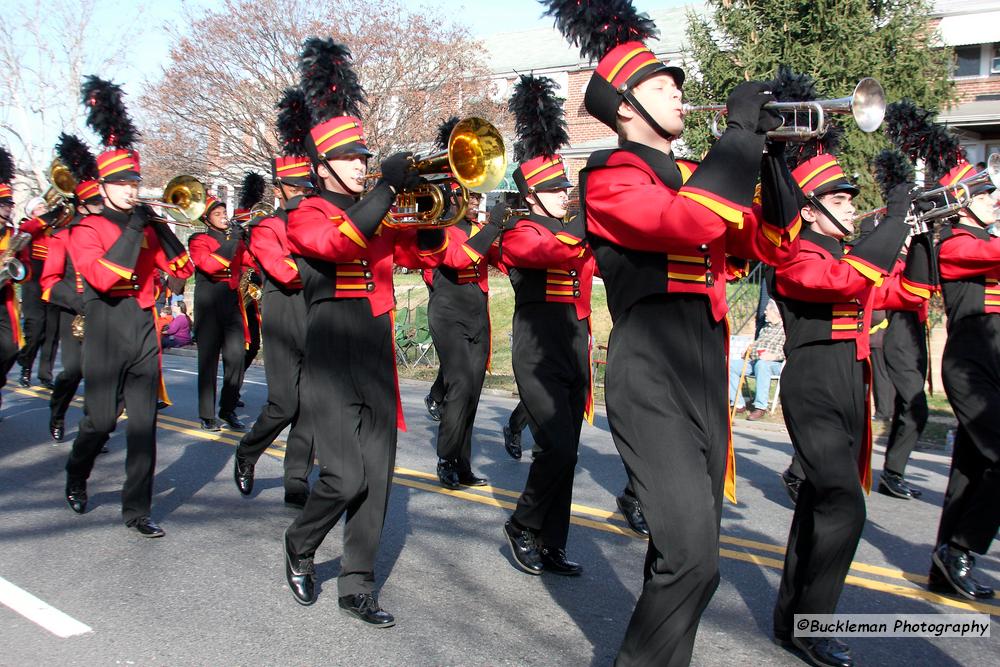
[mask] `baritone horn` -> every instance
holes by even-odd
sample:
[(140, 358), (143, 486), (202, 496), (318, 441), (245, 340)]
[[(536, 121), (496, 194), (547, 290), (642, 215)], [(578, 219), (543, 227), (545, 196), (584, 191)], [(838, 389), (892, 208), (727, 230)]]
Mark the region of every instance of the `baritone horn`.
[(50, 164), (47, 175), (50, 186), (46, 192), (42, 195), (49, 210), (62, 209), (53, 226), (58, 227), (69, 222), (75, 214), (75, 210), (71, 200), (74, 194), (78, 181), (67, 166), (59, 158), (55, 158)]
[(132, 198), (131, 203), (140, 204), (163, 209), (172, 220), (161, 219), (165, 222), (172, 222), (185, 226), (191, 226), (204, 212), (206, 207), (207, 191), (204, 185), (195, 177), (188, 175), (179, 175), (170, 180), (165, 188), (161, 199), (143, 198)]
[[(396, 228), (433, 228), (453, 225), (463, 219), (467, 210), (470, 192), (485, 194), (492, 191), (504, 177), (507, 164), (502, 135), (492, 124), (480, 118), (468, 117), (458, 122), (450, 134), (447, 150), (414, 160), (415, 169), (431, 182), (422, 183), (412, 190), (398, 193), (394, 207), (383, 220), (386, 226)], [(457, 182), (459, 199), (454, 216), (443, 218), (448, 203), (439, 185), (450, 187), (453, 182)], [(381, 175), (377, 174), (369, 177), (376, 178)]]
[[(791, 102), (768, 102), (763, 107), (780, 112), (790, 112), (791, 118), (782, 113), (784, 125), (765, 134), (772, 140), (800, 142), (822, 137), (828, 130), (827, 114), (852, 114), (858, 127), (865, 133), (873, 132), (881, 126), (885, 114), (886, 104), (884, 89), (876, 79), (867, 77), (860, 80), (850, 96), (832, 99)], [(721, 136), (720, 117), (726, 113), (726, 105), (705, 105), (695, 106), (684, 104), (683, 113), (706, 111), (716, 112), (711, 122), (712, 132), (716, 137)]]

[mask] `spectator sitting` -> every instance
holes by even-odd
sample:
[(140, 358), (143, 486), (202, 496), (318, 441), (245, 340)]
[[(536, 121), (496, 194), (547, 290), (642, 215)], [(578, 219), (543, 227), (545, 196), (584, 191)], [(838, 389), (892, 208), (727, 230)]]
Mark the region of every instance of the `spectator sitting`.
[(173, 316), (169, 307), (163, 307), (158, 318), (158, 322), (160, 326), (161, 333), (166, 331), (173, 319)]
[[(756, 388), (752, 411), (747, 415), (747, 419), (753, 421), (764, 417), (768, 405), (771, 379), (780, 374), (784, 361), (784, 351), (785, 335), (779, 310), (775, 302), (771, 299), (766, 306), (765, 315), (766, 323), (760, 330), (757, 340), (751, 344), (745, 377), (756, 377)], [(737, 396), (739, 379), (744, 367), (745, 352), (742, 356), (730, 356), (730, 406), (739, 401), (736, 411), (741, 413), (746, 409), (742, 395)]]
[(173, 318), (162, 336), (162, 346), (164, 349), (174, 347), (179, 347), (190, 345), (192, 341), (191, 330), (191, 321), (186, 312), (186, 307), (183, 302), (172, 307), (173, 313)]

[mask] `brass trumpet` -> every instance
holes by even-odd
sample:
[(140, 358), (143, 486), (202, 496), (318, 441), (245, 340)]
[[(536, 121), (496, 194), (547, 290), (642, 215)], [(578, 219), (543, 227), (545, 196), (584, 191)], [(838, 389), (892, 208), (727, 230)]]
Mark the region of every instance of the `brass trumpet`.
[(170, 180), (165, 188), (161, 199), (143, 198), (134, 198), (129, 201), (134, 205), (140, 204), (163, 209), (173, 220), (160, 219), (164, 222), (179, 224), (183, 226), (194, 227), (194, 222), (203, 214), (206, 207), (207, 192), (205, 186), (195, 177), (187, 175), (179, 175)]
[(7, 247), (0, 255), (0, 290), (11, 281), (17, 282), (23, 280), (27, 274), (27, 270), (23, 263), (15, 255), (31, 242), (31, 234), (24, 232), (12, 231)]
[[(502, 134), (490, 123), (477, 117), (470, 117), (458, 122), (450, 134), (447, 150), (414, 160), (414, 166), (421, 175), (430, 178), (432, 182), (422, 183), (412, 190), (398, 193), (393, 211), (388, 212), (383, 224), (395, 228), (430, 228), (454, 225), (464, 218), (468, 206), (469, 192), (485, 194), (493, 190), (503, 178), (506, 170), (505, 149)], [(438, 185), (450, 186), (453, 181), (459, 184), (459, 203), (453, 216), (442, 219), (448, 204)], [(379, 178), (382, 174), (374, 174), (367, 178)]]
[[(867, 77), (860, 80), (850, 96), (832, 99), (794, 102), (768, 102), (763, 107), (781, 112), (792, 112), (791, 122), (767, 133), (768, 138), (783, 141), (805, 141), (823, 136), (828, 128), (826, 114), (852, 114), (859, 129), (867, 133), (873, 132), (881, 126), (885, 114), (886, 104), (884, 89), (876, 79)], [(683, 111), (685, 115), (690, 112), (709, 111), (715, 112), (711, 124), (713, 136), (720, 137), (722, 133), (719, 123), (720, 117), (727, 112), (726, 105), (690, 105), (684, 104)], [(798, 113), (805, 114), (804, 123), (800, 123)]]

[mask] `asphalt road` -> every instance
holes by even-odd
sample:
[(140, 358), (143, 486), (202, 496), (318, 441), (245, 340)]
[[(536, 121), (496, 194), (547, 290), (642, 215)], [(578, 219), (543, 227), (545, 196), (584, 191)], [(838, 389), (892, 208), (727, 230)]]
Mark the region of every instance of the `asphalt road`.
[[(424, 383), (403, 382), (402, 392), (409, 431), (400, 434), (396, 476), (377, 568), (383, 606), (398, 618), (396, 628), (372, 630), (339, 613), (335, 594), (342, 532), (336, 527), (316, 555), (320, 600), (308, 609), (295, 603), (284, 581), (281, 534), (295, 515), (282, 504), (280, 448), (259, 461), (254, 496), (241, 498), (231, 478), (234, 433), (206, 434), (197, 429), (194, 359), (167, 355), (164, 372), (174, 405), (161, 413), (153, 516), (168, 533), (164, 539), (146, 540), (130, 533), (121, 524), (119, 495), (124, 473), (124, 428), (119, 428), (91, 476), (89, 511), (79, 517), (63, 502), (64, 466), (70, 443), (54, 444), (47, 434), (47, 392), (19, 389), (13, 372), (4, 391), (0, 443), (0, 595), (11, 586), (29, 593), (90, 629), (63, 639), (6, 606), (0, 606), (0, 665), (607, 665), (612, 663), (639, 590), (645, 542), (629, 534), (613, 503), (626, 478), (603, 416), (583, 430), (568, 553), (586, 567), (582, 578), (530, 577), (513, 568), (501, 528), (526, 478), (529, 458), (514, 462), (504, 452), (499, 428), (516, 401), (484, 394), (475, 432), (474, 467), (492, 481), (489, 488), (451, 492), (439, 488), (434, 475), (434, 425), (423, 410)], [(722, 528), (722, 582), (702, 620), (694, 653), (694, 665), (802, 665), (800, 658), (770, 643), (770, 620), (792, 509), (777, 474), (787, 465), (791, 447), (783, 431), (740, 428), (736, 432), (739, 505), (726, 505)], [(1000, 619), (1000, 603), (972, 605), (929, 593), (923, 587), (950, 461), (940, 453), (917, 452), (907, 475), (924, 493), (922, 500), (903, 502), (873, 494), (868, 501), (869, 520), (838, 610), (845, 613), (986, 613)], [(992, 639), (855, 638), (850, 641), (858, 665), (1000, 665), (998, 627), (994, 622)], [(261, 367), (249, 372), (241, 414), (251, 421), (266, 398)], [(978, 561), (987, 582), (1000, 586), (1000, 562), (993, 553)], [(69, 438), (74, 437), (79, 403), (68, 414)], [(880, 469), (883, 451), (876, 446), (875, 466)]]

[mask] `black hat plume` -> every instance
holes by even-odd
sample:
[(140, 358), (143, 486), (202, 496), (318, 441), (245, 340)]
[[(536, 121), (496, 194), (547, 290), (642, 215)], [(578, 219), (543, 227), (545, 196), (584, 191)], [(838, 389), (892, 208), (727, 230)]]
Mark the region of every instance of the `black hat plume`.
[(308, 136), (312, 121), (303, 91), (297, 87), (290, 87), (285, 90), (281, 98), (275, 106), (278, 111), (276, 127), (281, 149), (284, 155), (306, 155), (306, 137)]
[(551, 78), (529, 75), (521, 75), (507, 106), (515, 118), (515, 127), (518, 139), (514, 147), (514, 159), (519, 161), (542, 155), (555, 155), (561, 147), (570, 142), (561, 102), (556, 95), (556, 84)]
[(638, 13), (630, 0), (542, 0), (542, 5), (546, 7), (543, 15), (553, 16), (556, 27), (570, 43), (579, 47), (582, 56), (593, 61), (599, 60), (612, 49), (620, 44), (631, 41), (645, 41), (658, 35), (655, 24), (647, 15)]
[(105, 146), (123, 149), (131, 149), (138, 140), (139, 135), (129, 116), (123, 100), (124, 94), (119, 86), (93, 75), (86, 76), (81, 88), (81, 98), (87, 110), (86, 122), (101, 138)]
[(440, 150), (444, 150), (448, 148), (450, 137), (453, 130), (460, 120), (457, 116), (453, 116), (439, 124), (436, 140), (436, 147)]
[(885, 117), (885, 134), (899, 151), (912, 161), (922, 159), (932, 179), (937, 180), (957, 164), (962, 155), (959, 139), (947, 131), (945, 127), (932, 121), (934, 113), (921, 108), (909, 100), (901, 100), (887, 106)]
[(888, 194), (896, 185), (913, 182), (915, 176), (912, 164), (903, 153), (896, 149), (890, 148), (881, 151), (873, 160), (873, 164), (876, 180), (884, 199), (888, 198)]
[(98, 166), (94, 156), (87, 145), (75, 135), (61, 133), (56, 148), (56, 153), (58, 157), (78, 181), (98, 179)]
[(305, 40), (299, 62), (301, 85), (312, 116), (313, 123), (318, 124), (337, 116), (346, 115), (359, 116), (361, 104), (366, 104), (365, 94), (353, 66), (352, 57), (348, 48), (330, 38), (311, 37)]
[(240, 191), (240, 195), (238, 203), (238, 208), (248, 210), (263, 200), (266, 184), (265, 180), (260, 174), (253, 172), (247, 172), (244, 176)]
[(0, 183), (9, 183), (13, 181), (15, 174), (15, 165), (12, 157), (9, 151), (4, 147), (0, 147)]

